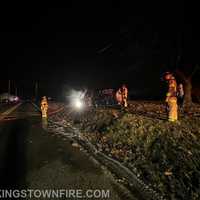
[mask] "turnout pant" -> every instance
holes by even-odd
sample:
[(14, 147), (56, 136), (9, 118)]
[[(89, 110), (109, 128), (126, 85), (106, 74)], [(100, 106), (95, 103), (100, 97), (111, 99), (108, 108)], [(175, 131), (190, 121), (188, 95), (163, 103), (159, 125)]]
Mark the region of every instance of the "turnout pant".
[(176, 97), (172, 97), (168, 99), (168, 109), (169, 107), (168, 116), (168, 120), (173, 122), (178, 120), (178, 110), (177, 99)]

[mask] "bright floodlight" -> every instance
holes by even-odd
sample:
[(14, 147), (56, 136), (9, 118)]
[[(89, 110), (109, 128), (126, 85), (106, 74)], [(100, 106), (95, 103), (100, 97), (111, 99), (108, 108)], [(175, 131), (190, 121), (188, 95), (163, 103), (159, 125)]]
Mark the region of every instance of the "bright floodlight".
[(80, 99), (76, 99), (74, 103), (75, 108), (79, 109), (83, 108), (83, 104), (81, 100)]
[(76, 111), (80, 111), (84, 109), (85, 105), (84, 101), (85, 93), (84, 91), (80, 91), (72, 90), (67, 97), (70, 103), (71, 108), (72, 108)]

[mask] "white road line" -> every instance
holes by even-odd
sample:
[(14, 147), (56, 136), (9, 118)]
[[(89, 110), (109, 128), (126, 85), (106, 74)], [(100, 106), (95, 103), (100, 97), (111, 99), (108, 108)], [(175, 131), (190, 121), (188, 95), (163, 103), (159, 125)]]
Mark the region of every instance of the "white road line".
[(18, 108), (22, 103), (20, 103), (16, 105), (4, 112), (0, 115), (0, 120), (1, 120), (8, 115)]

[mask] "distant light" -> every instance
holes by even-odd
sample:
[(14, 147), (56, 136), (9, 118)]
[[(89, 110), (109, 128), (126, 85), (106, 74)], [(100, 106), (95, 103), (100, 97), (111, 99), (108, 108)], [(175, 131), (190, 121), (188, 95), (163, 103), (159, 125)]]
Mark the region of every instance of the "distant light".
[(74, 103), (74, 107), (78, 109), (82, 109), (83, 107), (83, 101), (82, 103), (81, 99), (76, 99)]
[(9, 99), (10, 102), (15, 102), (19, 100), (19, 97), (15, 96), (10, 96)]
[(83, 110), (83, 109), (85, 106), (84, 100), (85, 96), (85, 92), (83, 91), (78, 91), (72, 90), (67, 97), (70, 103), (71, 109), (72, 107), (75, 111), (79, 111)]
[(15, 97), (14, 100), (14, 101), (18, 101), (19, 99), (19, 97)]

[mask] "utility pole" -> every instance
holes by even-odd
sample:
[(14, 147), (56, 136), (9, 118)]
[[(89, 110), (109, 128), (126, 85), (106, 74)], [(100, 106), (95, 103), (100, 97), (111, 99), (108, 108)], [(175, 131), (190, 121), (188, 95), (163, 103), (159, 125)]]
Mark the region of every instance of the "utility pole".
[(16, 86), (15, 88), (15, 96), (17, 96), (18, 91)]
[(11, 91), (11, 80), (8, 80), (8, 99), (9, 99)]
[(35, 84), (35, 99), (37, 102), (38, 94), (38, 81), (36, 81)]

